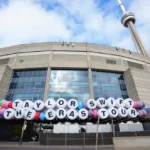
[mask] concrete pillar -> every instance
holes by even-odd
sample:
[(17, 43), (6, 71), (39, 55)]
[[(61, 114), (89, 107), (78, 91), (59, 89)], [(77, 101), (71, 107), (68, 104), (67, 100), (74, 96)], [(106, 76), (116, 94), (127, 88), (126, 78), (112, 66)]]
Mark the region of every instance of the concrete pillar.
[(48, 67), (47, 74), (45, 87), (44, 96), (44, 100), (45, 102), (48, 98), (49, 88), (50, 77), (51, 73), (51, 69), (52, 68)]
[(93, 99), (94, 99), (94, 91), (93, 86), (92, 73), (91, 68), (88, 68), (88, 74), (89, 84), (89, 88), (90, 98)]
[(150, 69), (146, 61), (145, 64), (148, 71), (150, 71)]
[(0, 89), (0, 99), (5, 99), (7, 95), (11, 80), (13, 72), (12, 68), (11, 68), (7, 65), (1, 65), (0, 68), (1, 72), (0, 73), (0, 87), (3, 87), (1, 88)]
[(90, 53), (89, 53), (87, 44), (86, 43), (87, 55), (88, 68), (88, 72), (89, 86), (89, 90), (90, 98), (93, 99), (94, 99), (94, 93), (93, 85), (92, 72), (91, 65), (90, 61), (91, 63), (90, 58)]
[(149, 71), (145, 71), (145, 70), (140, 71), (138, 70), (140, 69), (130, 68), (126, 71), (125, 71), (124, 75), (127, 88), (130, 99), (131, 97), (134, 100), (140, 100), (144, 101), (148, 109), (149, 107), (150, 109), (150, 102), (149, 100), (150, 94), (149, 90), (150, 86), (150, 73)]
[(124, 66), (124, 63), (121, 55), (120, 54), (120, 58), (122, 66)]
[(51, 69), (50, 64), (52, 59), (53, 53), (53, 49), (51, 52), (50, 50), (49, 56), (49, 60), (47, 74), (45, 86), (44, 96), (44, 100), (45, 102), (48, 98), (48, 95), (50, 86), (49, 82), (50, 82), (51, 73)]
[(133, 75), (130, 68), (128, 70), (124, 72), (124, 77), (127, 89), (129, 97), (133, 99), (134, 100), (140, 100), (138, 93), (136, 88), (135, 83), (133, 76)]

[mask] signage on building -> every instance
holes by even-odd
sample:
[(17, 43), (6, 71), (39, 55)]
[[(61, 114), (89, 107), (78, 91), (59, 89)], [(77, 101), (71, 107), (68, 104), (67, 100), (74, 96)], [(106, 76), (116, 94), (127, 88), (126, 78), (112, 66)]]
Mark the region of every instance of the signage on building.
[(4, 100), (0, 100), (0, 116), (7, 120), (16, 119), (36, 120), (40, 120), (42, 121), (46, 120), (51, 121), (56, 119), (61, 120), (65, 119), (72, 120), (78, 119), (83, 120), (85, 120), (91, 118), (95, 118), (95, 119), (99, 117), (100, 119), (115, 118), (130, 118), (143, 117), (147, 116), (148, 111), (146, 107), (145, 106), (144, 102), (138, 101), (133, 101), (133, 100), (129, 98), (125, 100), (121, 98), (116, 99), (112, 98), (108, 98), (107, 100), (104, 98), (100, 98), (96, 100), (92, 99), (83, 102), (79, 102), (75, 99), (71, 99), (68, 101), (62, 98), (61, 98), (56, 101), (53, 99), (49, 99), (44, 102), (42, 100), (38, 100), (34, 102), (33, 102), (29, 100), (21, 101), (23, 100), (18, 99), (12, 102)]

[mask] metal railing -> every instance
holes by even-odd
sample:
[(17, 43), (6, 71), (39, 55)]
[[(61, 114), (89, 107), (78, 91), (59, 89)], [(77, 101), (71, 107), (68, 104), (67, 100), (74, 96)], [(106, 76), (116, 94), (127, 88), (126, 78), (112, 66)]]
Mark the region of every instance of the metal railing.
[[(39, 138), (39, 144), (42, 145), (47, 145), (70, 146), (70, 145), (75, 146), (82, 146), (95, 145), (96, 143), (96, 133), (63, 133), (59, 134), (51, 133), (40, 133)], [(100, 145), (113, 145), (113, 137), (122, 137), (139, 136), (150, 136), (150, 131), (146, 131), (130, 132), (122, 132), (116, 131), (118, 132), (102, 133), (98, 133), (98, 140), (97, 144)]]

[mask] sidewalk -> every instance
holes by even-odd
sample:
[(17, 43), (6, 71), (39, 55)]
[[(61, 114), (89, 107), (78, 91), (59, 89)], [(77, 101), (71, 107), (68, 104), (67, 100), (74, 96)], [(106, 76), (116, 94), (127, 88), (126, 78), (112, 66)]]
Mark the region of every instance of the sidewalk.
[[(22, 145), (19, 145), (19, 142), (0, 142), (0, 147), (20, 147), (35, 148), (51, 148), (49, 147), (54, 148), (95, 148), (95, 146), (94, 145), (80, 146), (75, 146), (77, 145), (73, 146), (65, 146), (63, 145), (64, 146), (59, 145), (61, 146), (55, 145), (50, 146), (52, 145), (43, 146), (45, 145), (39, 145), (39, 142), (23, 142)], [(112, 148), (115, 146), (111, 145), (100, 145), (97, 147), (103, 147)]]

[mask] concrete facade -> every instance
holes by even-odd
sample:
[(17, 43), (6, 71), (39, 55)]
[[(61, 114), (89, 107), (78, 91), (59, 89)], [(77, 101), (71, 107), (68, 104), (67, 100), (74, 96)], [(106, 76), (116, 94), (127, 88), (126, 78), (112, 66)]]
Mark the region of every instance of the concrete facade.
[(90, 97), (93, 98), (93, 92), (92, 77), (91, 70), (102, 70), (118, 72), (124, 72), (124, 76), (129, 96), (135, 100), (142, 100), (146, 102), (146, 105), (150, 105), (149, 96), (150, 98), (150, 58), (137, 53), (122, 49), (122, 48), (103, 46), (94, 44), (82, 43), (60, 43), (53, 42), (49, 43), (26, 44), (14, 46), (0, 49), (0, 83), (1, 87), (0, 94), (0, 98), (2, 99), (6, 97), (13, 70), (21, 69), (40, 68), (48, 68), (46, 87), (44, 97), (45, 101), (47, 99), (48, 93), (50, 74), (52, 68), (56, 68), (87, 69), (89, 74), (89, 89)]
[(128, 93), (132, 99), (137, 100), (144, 100), (144, 101), (147, 105), (147, 107), (150, 107), (149, 90), (150, 92), (150, 74), (149, 72), (144, 70), (142, 71), (140, 71), (134, 68), (131, 68), (126, 71), (125, 72), (124, 74), (126, 82)]
[(7, 95), (7, 92), (9, 87), (12, 74), (13, 70), (7, 65), (0, 65), (0, 87), (3, 87), (1, 88), (0, 89), (0, 99), (4, 99)]
[(139, 137), (115, 137), (113, 138), (114, 146), (115, 150), (132, 150), (130, 149), (135, 150), (149, 150), (150, 148), (150, 141), (149, 143), (150, 137), (148, 136), (145, 137), (143, 136)]

